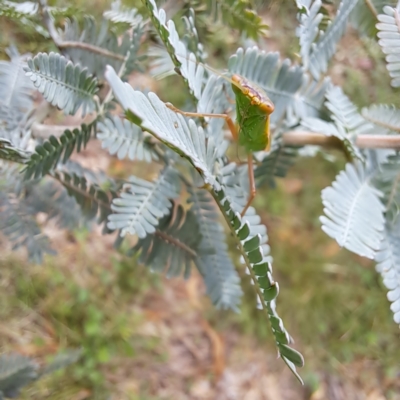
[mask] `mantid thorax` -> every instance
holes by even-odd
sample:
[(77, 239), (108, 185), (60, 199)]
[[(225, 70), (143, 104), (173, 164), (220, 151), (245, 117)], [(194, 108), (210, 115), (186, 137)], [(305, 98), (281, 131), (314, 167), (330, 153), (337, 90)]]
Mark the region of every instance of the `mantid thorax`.
[(187, 61), (196, 63), (212, 73), (218, 76), (226, 81), (231, 83), (232, 89), (236, 96), (243, 94), (250, 99), (252, 107), (253, 105), (260, 109), (261, 112), (269, 115), (274, 112), (274, 105), (267, 95), (264, 90), (260, 88), (252, 82), (249, 82), (246, 78), (241, 76), (237, 74), (233, 74), (232, 76), (228, 76), (207, 65), (196, 61), (189, 58), (185, 57)]
[(274, 105), (262, 89), (258, 88), (253, 84), (249, 84), (249, 82), (244, 78), (236, 74), (234, 74), (231, 79), (232, 79), (232, 88), (236, 95), (240, 92), (250, 99), (252, 105), (257, 106), (261, 110), (267, 114), (271, 114), (274, 110)]
[(249, 152), (268, 150), (270, 145), (270, 129), (269, 124), (270, 114), (274, 111), (274, 106), (267, 96), (251, 85), (243, 78), (237, 75), (233, 75), (232, 80), (232, 88), (236, 97), (236, 116), (238, 127), (238, 132), (239, 144), (244, 147)]

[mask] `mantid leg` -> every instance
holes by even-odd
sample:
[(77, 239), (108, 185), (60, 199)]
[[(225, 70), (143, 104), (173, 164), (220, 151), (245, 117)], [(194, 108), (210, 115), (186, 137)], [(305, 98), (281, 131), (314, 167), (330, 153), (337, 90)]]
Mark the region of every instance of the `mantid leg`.
[(166, 106), (173, 111), (177, 113), (179, 113), (188, 117), (206, 117), (221, 118), (225, 119), (231, 133), (235, 141), (239, 140), (238, 139), (238, 135), (236, 127), (233, 121), (229, 115), (225, 114), (200, 113), (192, 112), (186, 112), (179, 109), (174, 106), (170, 103), (165, 103)]
[[(206, 117), (221, 118), (225, 119), (233, 137), (237, 142), (238, 138), (238, 133), (235, 125), (233, 121), (229, 115), (225, 114), (213, 114), (190, 112), (186, 112), (179, 109), (174, 106), (170, 103), (166, 103), (166, 106), (175, 112), (179, 113), (188, 117)], [(252, 153), (248, 153), (248, 162), (247, 160), (248, 167), (248, 171), (250, 190), (250, 195), (248, 200), (244, 208), (241, 213), (242, 218), (250, 206), (255, 197), (256, 193), (256, 189), (255, 182), (253, 164), (253, 158)]]
[(253, 155), (249, 151), (248, 156), (248, 173), (249, 179), (250, 193), (249, 198), (244, 208), (241, 213), (242, 218), (243, 217), (250, 206), (255, 197), (256, 193), (255, 179), (254, 175), (253, 162)]

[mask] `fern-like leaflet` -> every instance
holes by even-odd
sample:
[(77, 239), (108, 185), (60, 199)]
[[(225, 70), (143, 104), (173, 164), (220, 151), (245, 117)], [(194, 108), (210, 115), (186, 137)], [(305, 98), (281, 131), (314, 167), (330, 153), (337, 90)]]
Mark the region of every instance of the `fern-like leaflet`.
[(386, 5), (383, 9), (384, 14), (378, 15), (379, 24), (377, 24), (379, 41), (382, 50), (386, 56), (387, 68), (392, 79), (391, 84), (394, 87), (400, 87), (400, 69), (399, 65), (400, 55), (400, 28), (399, 21), (400, 23), (399, 5), (395, 8)]
[(355, 7), (352, 12), (350, 16), (350, 22), (362, 35), (366, 35), (372, 38), (376, 37), (378, 30), (376, 26), (378, 19), (378, 15), (382, 14), (384, 6), (390, 6), (395, 7), (398, 0), (360, 0)]
[(355, 144), (356, 136), (362, 133), (370, 132), (373, 126), (360, 115), (356, 107), (343, 92), (340, 87), (332, 86), (326, 93), (326, 106), (331, 112), (331, 117), (334, 123), (325, 121), (321, 119), (313, 118), (306, 118), (301, 121), (302, 126), (316, 132), (321, 132), (329, 136), (334, 136), (341, 140), (351, 155), (363, 161), (364, 157), (360, 150)]
[(337, 241), (339, 245), (344, 247), (360, 255), (373, 259), (376, 253), (380, 248), (380, 243), (383, 237), (384, 221), (384, 207), (381, 201), (383, 194), (373, 186), (372, 181), (375, 171), (371, 166), (366, 166), (362, 163), (358, 161), (354, 164), (347, 163), (345, 170), (339, 173), (332, 185), (322, 191), (322, 199), (326, 216), (321, 216), (320, 218), (324, 232)]
[(41, 233), (40, 228), (35, 219), (29, 207), (24, 201), (25, 200), (11, 191), (6, 191), (2, 190), (0, 193), (0, 229), (9, 239), (13, 245), (13, 249), (17, 249), (21, 247), (25, 247), (28, 253), (28, 257), (32, 262), (41, 263), (44, 253), (55, 254), (55, 252), (50, 246), (48, 237)]
[(121, 2), (118, 0), (111, 3), (111, 9), (104, 12), (103, 17), (115, 23), (121, 23), (128, 24), (133, 27), (136, 26), (142, 22), (143, 18), (138, 12), (135, 8), (129, 8), (121, 6)]
[(204, 18), (205, 15), (212, 19), (207, 25), (208, 29), (213, 24), (218, 23), (238, 29), (250, 38), (255, 40), (260, 36), (264, 35), (268, 26), (264, 24), (262, 19), (257, 12), (253, 9), (254, 3), (247, 0), (209, 0), (203, 1), (195, 0), (190, 2), (191, 7), (195, 9), (196, 13)]
[(108, 149), (109, 153), (112, 155), (116, 154), (119, 159), (128, 158), (131, 160), (145, 160), (146, 162), (150, 162), (159, 158), (157, 154), (154, 150), (154, 146), (150, 143), (149, 136), (146, 137), (145, 133), (136, 125), (127, 120), (123, 120), (116, 116), (106, 117), (104, 121), (98, 123), (98, 129), (97, 138), (101, 140), (102, 144), (102, 148)]
[(228, 249), (225, 240), (221, 239), (224, 235), (223, 227), (218, 221), (218, 216), (211, 196), (206, 190), (188, 187), (190, 195), (188, 202), (192, 203), (192, 207), (199, 225), (201, 237), (197, 250), (198, 254), (194, 261), (206, 284), (207, 293), (216, 307), (225, 309), (229, 308), (237, 310), (242, 293), (240, 285), (240, 279), (228, 253)]
[[(328, 62), (335, 52), (336, 46), (343, 35), (353, 9), (360, 0), (343, 0), (340, 2), (336, 17), (328, 26), (325, 32), (320, 33), (318, 28), (321, 18), (317, 13), (322, 3), (321, 0), (316, 0), (307, 11), (308, 16), (304, 18), (304, 13), (300, 14), (300, 21), (304, 24), (300, 27), (298, 32), (300, 39), (302, 60), (305, 68), (309, 70), (314, 79), (318, 80), (321, 73), (326, 73), (328, 66)], [(318, 41), (315, 44), (314, 42), (319, 33)]]
[(255, 214), (254, 209), (250, 207), (244, 217), (241, 217), (239, 212), (235, 212), (229, 197), (225, 192), (223, 187), (221, 190), (214, 192), (215, 199), (234, 233), (237, 245), (242, 255), (244, 263), (255, 287), (260, 308), (265, 311), (270, 322), (276, 343), (281, 357), (299, 380), (303, 382), (296, 370), (296, 366), (301, 367), (304, 365), (304, 360), (301, 354), (289, 346), (291, 339), (284, 326), (282, 320), (277, 314), (275, 300), (279, 292), (279, 285), (274, 280), (272, 276), (272, 268), (270, 262), (270, 258), (266, 252), (270, 250), (266, 243), (267, 236), (265, 226), (260, 224), (260, 220), (259, 216)]
[(84, 223), (84, 216), (80, 207), (72, 196), (69, 196), (67, 190), (51, 178), (47, 178), (39, 183), (33, 180), (24, 182), (24, 200), (34, 215), (38, 213), (43, 213), (47, 216), (47, 220), (54, 219), (57, 224), (60, 228), (75, 229)]
[(64, 57), (56, 53), (51, 52), (50, 54), (40, 53), (33, 58), (28, 60), (28, 65), (25, 69), (26, 73), (40, 93), (42, 93), (47, 101), (61, 109), (67, 114), (75, 114), (81, 106), (83, 116), (90, 113), (96, 109), (96, 103), (94, 97), (98, 90), (97, 80), (88, 74), (87, 70), (79, 65), (75, 65)]
[(85, 147), (96, 127), (96, 123), (95, 122), (88, 125), (83, 124), (80, 129), (76, 128), (72, 131), (67, 129), (58, 139), (52, 135), (44, 144), (37, 145), (33, 154), (31, 155), (26, 167), (24, 170), (26, 179), (42, 177), (55, 168), (59, 162), (66, 163), (73, 152), (75, 150), (79, 152)]
[[(400, 133), (400, 110), (393, 106), (381, 104), (379, 105), (373, 105), (367, 108), (363, 108), (362, 112), (362, 116), (368, 121), (372, 123), (377, 127), (380, 127), (379, 132), (381, 134)], [(376, 128), (374, 132), (377, 132)]]
[[(98, 223), (100, 224), (106, 221), (108, 216), (111, 212), (111, 203), (113, 198), (116, 197), (116, 190), (112, 188), (108, 190), (102, 189), (98, 182), (94, 181), (94, 179), (90, 180), (87, 177), (77, 173), (74, 167), (75, 171), (69, 171), (68, 165), (66, 165), (63, 170), (57, 170), (51, 173), (51, 176), (57, 180), (67, 191), (69, 195), (73, 197), (80, 206), (82, 212), (88, 220), (98, 217)], [(108, 233), (109, 232), (104, 226), (104, 232)]]
[(15, 353), (4, 354), (0, 356), (0, 399), (4, 399), (3, 395), (8, 398), (14, 398), (18, 396), (21, 388), (45, 375), (67, 366), (75, 362), (81, 357), (81, 350), (70, 350), (64, 354), (60, 353), (54, 357), (53, 361), (42, 367), (41, 367), (32, 359), (22, 355)]
[(180, 39), (173, 21), (171, 20), (167, 21), (165, 11), (162, 9), (158, 9), (154, 0), (145, 0), (145, 3), (150, 13), (150, 17), (162, 40), (175, 66), (184, 80), (188, 88), (191, 95), (196, 103), (200, 99), (202, 88), (204, 81), (204, 69), (202, 65), (197, 65), (197, 61), (194, 54), (188, 52), (185, 45)]
[(20, 56), (16, 48), (11, 47), (6, 50), (10, 58), (10, 61), (0, 61), (0, 93), (2, 93), (0, 100), (0, 107), (5, 107), (15, 113), (18, 109), (18, 113), (24, 113), (30, 110), (32, 106), (32, 99), (33, 85), (29, 78), (25, 76), (24, 68), (26, 64), (27, 55)]
[(121, 235), (124, 236), (128, 233), (132, 235), (138, 235), (139, 238), (145, 238), (147, 234), (154, 233), (158, 224), (160, 218), (170, 213), (171, 203), (170, 199), (174, 199), (178, 197), (180, 193), (180, 184), (179, 177), (175, 169), (167, 165), (154, 182), (149, 182), (134, 176), (129, 177), (129, 183), (125, 183), (120, 197), (114, 199), (111, 207), (113, 212), (109, 217), (108, 228), (112, 230), (121, 229)]
[(197, 251), (201, 235), (195, 214), (190, 210), (185, 212), (181, 205), (177, 205), (172, 212), (160, 219), (156, 230), (139, 240), (137, 244), (131, 251), (132, 254), (140, 253), (139, 261), (150, 267), (152, 271), (166, 272), (167, 277), (172, 277), (180, 275), (182, 270), (185, 277), (189, 277), (191, 264), (197, 256)]
[(211, 136), (207, 141), (203, 129), (197, 126), (192, 119), (188, 121), (181, 115), (174, 112), (167, 107), (155, 94), (151, 92), (146, 96), (140, 91), (135, 91), (128, 83), (123, 83), (112, 68), (109, 65), (105, 75), (117, 99), (126, 112), (126, 116), (131, 122), (136, 123), (144, 130), (150, 133), (180, 155), (188, 160), (202, 175), (205, 181), (211, 185), (219, 189), (219, 185), (213, 173), (218, 152), (214, 140)]
[(328, 85), (328, 80), (319, 85), (309, 79), (300, 66), (292, 66), (289, 60), (280, 61), (280, 56), (278, 52), (272, 52), (266, 53), (255, 47), (244, 50), (239, 48), (236, 53), (230, 57), (228, 64), (229, 72), (238, 74), (244, 77), (254, 84), (259, 86), (266, 92), (273, 102), (275, 106), (275, 110), (271, 117), (272, 122), (278, 121), (287, 114), (299, 118), (304, 118), (308, 116), (320, 116), (321, 103)]
[(394, 321), (398, 324), (400, 324), (400, 284), (399, 286), (400, 278), (400, 237), (399, 233), (400, 227), (398, 223), (394, 224), (387, 224), (385, 228), (384, 235), (379, 252), (376, 254), (375, 259), (377, 263), (376, 269), (382, 276), (384, 285), (389, 289), (387, 296), (389, 301), (392, 302), (391, 309), (394, 315)]
[(29, 160), (30, 154), (27, 152), (21, 149), (15, 147), (8, 139), (0, 138), (0, 159), (2, 159), (19, 163), (24, 164)]
[[(84, 65), (87, 69), (89, 73), (95, 76), (99, 79), (103, 79), (106, 65), (112, 65), (115, 69), (119, 70), (124, 63), (127, 64), (129, 53), (136, 54), (135, 48), (137, 44), (135, 35), (131, 38), (127, 31), (119, 40), (116, 34), (111, 30), (109, 21), (105, 20), (101, 21), (101, 24), (97, 24), (95, 18), (87, 15), (84, 19), (83, 29), (81, 29), (78, 20), (75, 18), (66, 21), (65, 28), (61, 38), (64, 43), (77, 43), (79, 45), (65, 47), (61, 43), (63, 50), (71, 59), (73, 63)], [(141, 37), (141, 24), (139, 20), (134, 29), (134, 33)], [(82, 47), (78, 46), (82, 43)]]
[(276, 186), (275, 177), (285, 177), (289, 168), (295, 163), (297, 156), (297, 149), (291, 146), (287, 146), (280, 144), (273, 149), (269, 154), (265, 155), (260, 164), (255, 171), (255, 175), (257, 186), (262, 186), (266, 184), (273, 188)]

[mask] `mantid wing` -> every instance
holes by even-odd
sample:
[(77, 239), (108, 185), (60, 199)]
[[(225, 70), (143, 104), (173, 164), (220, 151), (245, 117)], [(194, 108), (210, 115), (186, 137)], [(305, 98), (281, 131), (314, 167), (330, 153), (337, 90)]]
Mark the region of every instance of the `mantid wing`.
[(269, 115), (271, 115), (256, 104), (252, 104), (252, 100), (240, 90), (234, 86), (233, 88), (236, 98), (236, 116), (239, 129), (238, 135), (239, 137), (239, 145), (243, 146), (249, 152), (261, 151), (269, 148), (270, 144)]

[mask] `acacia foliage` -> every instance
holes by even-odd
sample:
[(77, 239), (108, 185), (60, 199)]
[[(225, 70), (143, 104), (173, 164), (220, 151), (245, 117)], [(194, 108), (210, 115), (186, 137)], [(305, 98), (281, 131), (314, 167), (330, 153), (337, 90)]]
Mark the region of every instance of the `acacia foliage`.
[[(21, 57), (14, 48), (9, 50), (10, 62), (0, 62), (0, 90), (8, 95), (0, 98), (0, 212), (3, 216), (0, 227), (17, 248), (25, 245), (32, 260), (40, 261), (44, 253), (52, 251), (47, 237), (42, 234), (36, 216), (40, 211), (69, 229), (72, 222), (89, 224), (94, 220), (103, 225), (105, 234), (118, 231), (117, 247), (132, 235), (139, 239), (128, 253), (155, 271), (163, 271), (169, 276), (188, 275), (195, 266), (204, 279), (207, 292), (216, 307), (238, 310), (242, 293), (240, 276), (236, 270), (237, 256), (253, 285), (257, 303), (269, 323), (280, 355), (301, 382), (296, 368), (304, 364), (303, 356), (291, 347), (292, 340), (277, 312), (279, 285), (273, 276), (273, 260), (266, 227), (252, 206), (241, 216), (248, 194), (247, 170), (227, 155), (229, 144), (224, 133), (223, 120), (207, 117), (189, 118), (174, 110), (154, 93), (133, 88), (125, 80), (130, 73), (147, 68), (139, 50), (147, 50), (145, 31), (152, 28), (164, 46), (153, 50), (153, 65), (160, 77), (176, 72), (182, 77), (187, 93), (188, 111), (208, 114), (222, 113), (230, 107), (229, 99), (234, 97), (231, 87), (206, 67), (207, 55), (196, 28), (196, 12), (192, 8), (185, 17), (185, 35), (180, 35), (176, 23), (152, 0), (143, 0), (146, 16), (116, 3), (105, 14), (102, 22), (87, 16), (82, 21), (42, 2), (39, 6), (26, 2), (22, 8), (10, 1), (0, 7), (0, 14), (33, 21), (40, 14), (43, 18), (43, 30), (60, 51)], [(338, 43), (351, 23), (365, 33), (378, 21), (379, 43), (387, 56), (387, 66), (396, 87), (399, 54), (398, 9), (393, 7), (376, 8), (382, 13), (361, 21), (356, 15), (362, 5), (360, 0), (341, 0), (334, 17), (329, 22), (321, 0), (297, 0), (298, 35), (300, 47), (301, 65), (282, 58), (279, 52), (265, 52), (254, 46), (238, 48), (228, 61), (228, 74), (239, 74), (268, 94), (276, 107), (271, 117), (272, 149), (254, 154), (254, 172), (258, 186), (274, 186), (276, 178), (283, 178), (299, 156), (311, 149), (287, 145), (284, 141), (285, 132), (305, 129), (335, 137), (350, 160), (330, 186), (322, 191), (324, 214), (321, 218), (322, 229), (342, 246), (360, 255), (374, 259), (388, 289), (396, 322), (400, 321), (400, 297), (398, 251), (400, 236), (398, 219), (400, 159), (394, 150), (366, 150), (357, 146), (357, 137), (370, 133), (391, 134), (399, 131), (400, 111), (389, 105), (372, 105), (361, 112), (339, 87), (333, 85), (326, 73)], [(98, 140), (111, 156), (152, 164), (159, 171), (153, 176), (133, 176), (113, 179), (104, 173), (95, 173), (70, 160), (72, 153), (81, 151), (92, 140)], [(68, 114), (85, 116), (91, 121), (73, 129), (67, 129), (58, 137), (41, 138), (34, 135), (36, 119), (32, 95), (35, 88), (47, 102)], [(265, 27), (245, 1), (218, 2), (211, 16), (229, 23), (251, 37), (259, 35)], [(56, 15), (66, 17), (64, 31), (58, 29)], [(235, 243), (235, 255), (229, 254), (227, 242), (232, 237)], [(125, 32), (118, 41), (116, 33), (122, 28)], [(114, 110), (117, 106), (123, 108), (123, 114)]]

